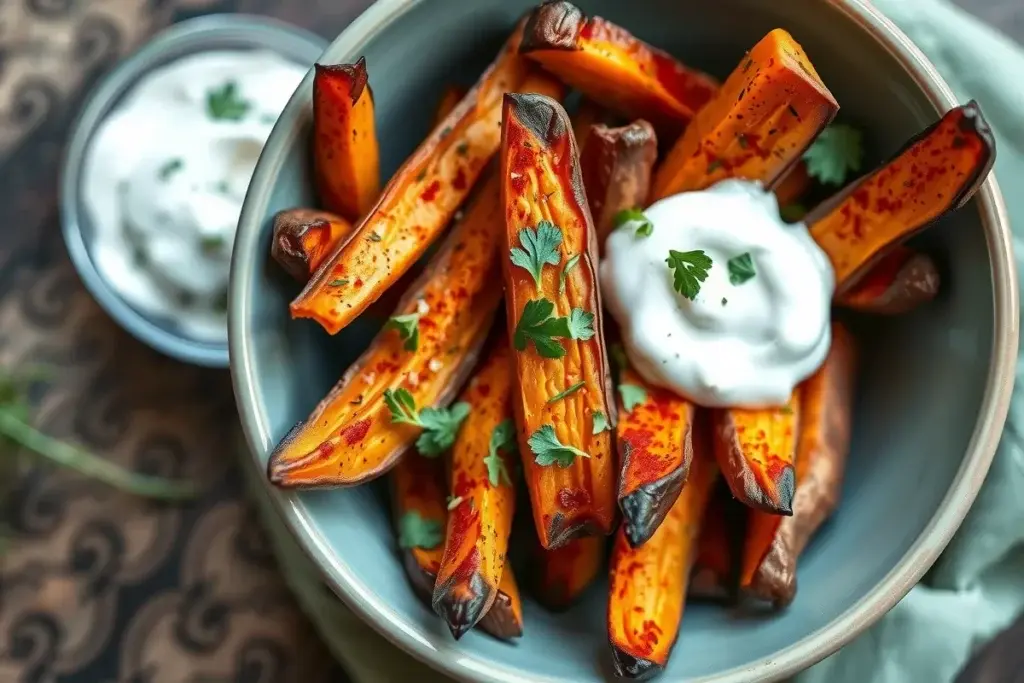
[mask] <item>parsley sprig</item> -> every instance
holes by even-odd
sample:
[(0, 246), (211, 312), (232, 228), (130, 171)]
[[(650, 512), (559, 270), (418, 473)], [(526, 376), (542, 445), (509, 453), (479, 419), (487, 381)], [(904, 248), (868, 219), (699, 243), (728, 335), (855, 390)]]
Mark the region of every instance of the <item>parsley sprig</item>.
[(595, 334), (593, 327), (594, 315), (580, 308), (574, 308), (568, 316), (553, 317), (554, 305), (548, 298), (527, 301), (514, 333), (513, 342), (517, 351), (525, 351), (529, 342), (532, 341), (539, 355), (543, 357), (556, 359), (564, 356), (566, 351), (557, 338), (567, 338), (581, 340), (590, 340)]
[(863, 136), (860, 130), (846, 124), (832, 124), (823, 130), (804, 154), (803, 158), (806, 163), (808, 174), (825, 185), (841, 186), (846, 180), (849, 174), (860, 171), (863, 158)]
[(596, 435), (611, 428), (608, 422), (607, 417), (603, 411), (594, 411), (592, 421), (593, 421), (592, 434)]
[(488, 471), (488, 477), (491, 485), (496, 487), (500, 485), (502, 478), (511, 487), (512, 481), (501, 453), (513, 454), (517, 451), (516, 436), (516, 428), (512, 419), (506, 419), (497, 425), (492, 432), (488, 448), (488, 455), (483, 459)]
[(442, 543), (444, 535), (444, 531), (439, 521), (425, 518), (413, 509), (402, 515), (399, 521), (399, 546), (404, 549), (420, 548), (426, 550), (434, 549)]
[(643, 403), (647, 400), (648, 395), (645, 388), (634, 384), (622, 383), (618, 387), (622, 402), (624, 411), (630, 413), (637, 406)]
[(207, 92), (207, 113), (212, 120), (237, 121), (242, 120), (251, 108), (251, 103), (240, 96), (236, 82), (228, 80), (220, 88), (212, 89)]
[(403, 348), (407, 351), (415, 351), (418, 349), (419, 335), (419, 323), (420, 315), (417, 313), (393, 316), (385, 323), (385, 329), (391, 329), (396, 330), (401, 340), (404, 341)]
[(390, 412), (392, 423), (409, 424), (420, 427), (423, 431), (416, 442), (416, 446), (421, 455), (430, 458), (439, 456), (453, 445), (462, 423), (470, 412), (470, 404), (463, 402), (455, 403), (449, 409), (432, 408), (426, 407), (418, 410), (413, 397), (409, 391), (403, 388), (395, 390), (388, 389), (384, 393), (384, 400)]
[(573, 463), (576, 457), (591, 457), (587, 453), (572, 446), (563, 444), (559, 441), (552, 425), (548, 424), (542, 426), (529, 437), (528, 444), (535, 457), (535, 461), (538, 465), (545, 466), (556, 465), (560, 467), (568, 467)]
[(754, 278), (756, 274), (752, 256), (748, 251), (731, 258), (727, 261), (727, 267), (729, 275), (730, 283), (735, 286), (740, 285)]
[(696, 250), (684, 252), (670, 250), (669, 257), (665, 260), (674, 272), (673, 286), (676, 291), (689, 300), (693, 301), (699, 292), (703, 281), (707, 278), (708, 273), (712, 266), (712, 261), (703, 250)]
[(649, 237), (653, 232), (653, 224), (645, 214), (638, 208), (632, 209), (625, 209), (617, 213), (614, 219), (615, 230), (628, 225), (635, 226), (635, 237)]
[(513, 264), (528, 271), (534, 279), (535, 285), (539, 291), (541, 284), (541, 277), (543, 268), (546, 264), (556, 266), (560, 263), (561, 257), (560, 248), (563, 238), (561, 230), (549, 221), (540, 221), (536, 229), (524, 228), (518, 232), (518, 237), (521, 247), (510, 249), (510, 258)]

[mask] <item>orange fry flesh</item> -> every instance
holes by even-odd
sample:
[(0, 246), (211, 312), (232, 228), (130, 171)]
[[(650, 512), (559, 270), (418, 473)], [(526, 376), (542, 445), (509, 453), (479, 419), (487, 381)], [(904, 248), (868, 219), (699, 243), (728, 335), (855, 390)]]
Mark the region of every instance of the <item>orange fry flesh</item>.
[(479, 177), (500, 144), (501, 100), (506, 91), (521, 89), (560, 96), (564, 87), (551, 77), (531, 68), (517, 53), (522, 30), (517, 29), (501, 53), (477, 84), (434, 130), (390, 180), (376, 204), (360, 222), (349, 240), (338, 246), (291, 305), (292, 318), (313, 318), (333, 335), (349, 324), (411, 268), (432, 242), (440, 235)]
[[(449, 512), (444, 552), (433, 593), (433, 608), (446, 622), (457, 640), (478, 622), (491, 607), (497, 596), (505, 562), (515, 505), (515, 497), (510, 473), (514, 471), (512, 454), (491, 447), (496, 432), (503, 423), (512, 424), (511, 389), (513, 379), (510, 351), (502, 339), (461, 395), (460, 400), (470, 405), (470, 412), (461, 427), (452, 450), (450, 480), (454, 506)], [(488, 457), (497, 457), (497, 461), (488, 464)]]
[(831, 260), (835, 273), (837, 294), (841, 296), (873, 262), (883, 254), (886, 247), (904, 240), (946, 213), (955, 210), (968, 201), (987, 176), (995, 159), (994, 137), (976, 102), (972, 101), (950, 111), (915, 138), (891, 160), (867, 176), (849, 186), (838, 195), (810, 213), (805, 220), (814, 239)]
[(380, 192), (379, 152), (374, 122), (374, 104), (371, 90), (367, 83), (367, 71), (364, 57), (354, 64), (334, 65), (316, 64), (313, 88), (313, 114), (314, 126), (313, 143), (314, 179), (321, 201), (326, 208), (351, 220), (358, 220), (372, 207)]
[[(430, 459), (413, 454), (401, 460), (389, 474), (396, 527), (399, 534), (399, 543), (408, 579), (417, 595), (426, 600), (430, 599), (438, 569), (442, 558), (444, 530), (447, 513), (445, 506), (446, 492), (443, 461), (439, 458)], [(428, 525), (435, 538), (428, 540), (411, 536), (407, 539), (401, 530), (407, 525), (414, 527)]]
[(672, 133), (678, 133), (716, 92), (717, 82), (709, 76), (684, 66), (668, 54), (643, 42), (624, 29), (599, 17), (588, 18), (572, 3), (561, 0), (538, 5), (528, 18), (520, 51), (593, 100), (630, 118), (644, 118)]
[(565, 610), (577, 601), (598, 575), (603, 564), (605, 551), (605, 541), (603, 537), (590, 536), (577, 538), (557, 548), (550, 550), (540, 549), (535, 568), (533, 588), (538, 600), (547, 608), (554, 611)]
[(622, 532), (631, 545), (638, 546), (649, 540), (663, 521), (685, 485), (693, 455), (692, 430), (694, 405), (669, 391), (647, 386), (633, 370), (624, 368), (620, 380), (620, 386), (643, 388), (644, 400), (629, 410), (620, 402), (619, 419), (616, 429), (621, 468), (618, 492), (618, 502), (623, 514)]
[(374, 478), (388, 469), (415, 442), (420, 430), (409, 424), (393, 424), (383, 396), (386, 390), (406, 389), (413, 395), (417, 407), (446, 405), (474, 365), (478, 351), (488, 333), (502, 295), (500, 283), (492, 278), (503, 228), (497, 177), (491, 172), (464, 216), (447, 238), (443, 247), (430, 261), (419, 281), (406, 293), (395, 314), (418, 315), (418, 343), (413, 351), (395, 330), (384, 328), (304, 423), (297, 425), (272, 452), (268, 469), (271, 482), (284, 487), (323, 486), (353, 486)]
[(683, 612), (689, 573), (702, 520), (717, 474), (717, 468), (703, 436), (698, 441), (700, 446), (696, 447), (689, 480), (663, 522), (648, 542), (638, 547), (631, 546), (621, 530), (616, 538), (611, 561), (608, 612), (608, 630), (616, 675), (638, 680), (649, 677), (664, 669), (678, 634)]
[[(546, 548), (556, 547), (580, 535), (611, 533), (615, 515), (615, 459), (610, 431), (595, 428), (595, 414), (603, 415), (607, 426), (615, 423), (601, 315), (601, 303), (596, 271), (596, 238), (583, 191), (576, 147), (566, 113), (556, 101), (539, 94), (509, 94), (505, 100), (502, 147), (500, 157), (506, 243), (501, 256), (505, 285), (510, 343), (515, 344), (518, 325), (529, 302), (547, 300), (553, 307), (552, 316), (588, 321), (577, 337), (554, 338), (564, 355), (557, 358), (543, 357), (532, 341), (524, 344), (514, 354), (516, 385), (513, 391), (520, 451), (540, 543)], [(541, 264), (539, 288), (531, 271), (513, 264), (510, 249), (521, 249), (522, 231), (539, 230), (546, 221), (559, 231), (561, 241), (557, 248), (557, 266)], [(529, 442), (546, 432), (562, 444), (585, 454), (549, 464), (539, 464)], [(563, 269), (573, 258), (578, 262), (569, 271)], [(572, 387), (577, 387), (562, 398), (555, 398)]]
[(309, 209), (290, 209), (279, 212), (274, 219), (271, 252), (272, 256), (285, 271), (300, 282), (305, 283), (331, 250), (352, 232), (352, 224), (340, 216), (328, 212)]
[(838, 105), (800, 46), (785, 30), (775, 29), (758, 43), (731, 74), (714, 99), (699, 112), (656, 171), (651, 201), (681, 192), (703, 189), (726, 177), (759, 180), (767, 187), (772, 187), (835, 116)]

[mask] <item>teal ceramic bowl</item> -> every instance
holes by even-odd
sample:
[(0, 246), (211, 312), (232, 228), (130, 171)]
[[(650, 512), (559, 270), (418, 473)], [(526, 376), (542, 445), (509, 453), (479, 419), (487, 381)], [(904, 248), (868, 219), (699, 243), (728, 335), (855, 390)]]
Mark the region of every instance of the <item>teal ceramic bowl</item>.
[[(689, 604), (665, 681), (768, 681), (784, 678), (835, 651), (891, 608), (929, 568), (963, 519), (987, 472), (1008, 407), (1017, 343), (1017, 298), (1008, 224), (995, 180), (990, 178), (969, 205), (915, 241), (947, 265), (940, 299), (902, 318), (854, 320), (863, 355), (851, 453), (841, 507), (801, 557), (798, 596), (789, 610), (769, 618), (740, 617), (716, 606)], [(463, 681), (581, 683), (611, 679), (604, 624), (606, 585), (595, 585), (578, 607), (557, 616), (527, 602), (524, 638), (511, 646), (472, 631), (458, 642), (409, 589), (396, 552), (387, 506), (373, 486), (354, 489), (272, 494), (285, 522), (338, 596), (392, 642), (439, 670)], [(774, 27), (785, 27), (801, 42), (842, 107), (841, 117), (866, 129), (876, 159), (889, 153), (955, 103), (949, 89), (908, 39), (861, 0), (720, 0), (713, 2), (582, 0), (583, 10), (609, 18), (695, 66), (724, 77), (753, 43)], [(368, 343), (374, 326), (361, 321), (332, 338), (310, 321), (290, 321), (287, 310), (297, 288), (268, 264), (272, 215), (280, 209), (313, 204), (309, 149), (311, 79), (307, 78), (292, 100), (265, 149), (248, 194), (234, 251), (230, 308), (230, 351), (238, 404), (255, 466), (262, 473), (272, 446), (314, 406)], [(426, 134), (439, 91), (450, 81), (471, 83), (493, 56), (519, 16), (537, 0), (380, 0), (333, 42), (322, 61), (347, 62), (366, 56), (376, 102), (383, 171), (392, 172)]]

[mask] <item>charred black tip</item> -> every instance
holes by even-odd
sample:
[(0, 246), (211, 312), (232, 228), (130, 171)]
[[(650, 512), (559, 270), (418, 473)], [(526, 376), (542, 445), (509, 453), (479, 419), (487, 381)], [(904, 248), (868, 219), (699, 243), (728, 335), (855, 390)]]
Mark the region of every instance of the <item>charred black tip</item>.
[(496, 590), (489, 587), (478, 572), (473, 572), (467, 587), (464, 583), (458, 587), (458, 592), (465, 595), (455, 595), (454, 575), (444, 583), (435, 587), (432, 599), (432, 608), (447, 624), (452, 635), (457, 640), (476, 625), (484, 615)]
[(778, 496), (777, 507), (778, 514), (786, 516), (790, 516), (793, 514), (792, 505), (796, 489), (795, 468), (789, 464), (783, 471), (779, 477), (777, 483), (777, 492)]
[(615, 672), (618, 677), (627, 678), (640, 681), (649, 679), (661, 672), (663, 667), (653, 661), (637, 657), (612, 644), (612, 659)]
[(368, 84), (368, 74), (366, 66), (365, 57), (361, 57), (353, 64), (336, 64), (332, 65), (319, 63), (314, 64), (314, 83), (323, 79), (342, 78), (349, 86), (349, 96), (353, 105), (360, 97)]
[(548, 49), (567, 50), (576, 50), (578, 34), (586, 21), (586, 17), (580, 9), (566, 0), (553, 0), (537, 6), (528, 16), (519, 50), (520, 54), (525, 54), (531, 51)]
[(602, 534), (595, 524), (589, 520), (569, 524), (566, 517), (560, 513), (555, 513), (548, 528), (548, 542), (547, 549), (551, 550), (559, 548), (576, 539), (588, 536), (597, 536)]
[(623, 515), (623, 531), (631, 547), (639, 547), (649, 540), (661, 525), (682, 490), (686, 480), (688, 467), (681, 467), (658, 480), (642, 486), (619, 500), (619, 505)]
[(984, 150), (984, 155), (977, 165), (975, 173), (964, 185), (952, 204), (952, 210), (959, 209), (971, 199), (981, 184), (985, 181), (994, 165), (997, 151), (995, 137), (989, 124), (976, 100), (972, 99), (958, 109), (963, 113), (959, 123), (959, 129), (965, 133), (975, 135), (982, 143)]

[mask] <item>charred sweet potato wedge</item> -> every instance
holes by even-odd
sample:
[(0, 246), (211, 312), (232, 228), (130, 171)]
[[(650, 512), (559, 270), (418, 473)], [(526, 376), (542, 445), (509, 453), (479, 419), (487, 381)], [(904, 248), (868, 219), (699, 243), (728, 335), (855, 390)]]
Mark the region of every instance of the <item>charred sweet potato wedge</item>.
[(411, 453), (408, 458), (403, 458), (389, 474), (394, 518), (399, 547), (402, 554), (404, 567), (409, 581), (417, 596), (426, 601), (430, 600), (443, 553), (447, 512), (445, 503), (447, 493), (443, 460), (436, 458), (430, 459)]
[(516, 374), (513, 401), (518, 427), (519, 448), (539, 539), (544, 548), (554, 548), (582, 535), (611, 533), (615, 516), (615, 460), (610, 425), (614, 424), (614, 405), (603, 338), (601, 301), (597, 278), (596, 237), (584, 194), (575, 141), (565, 111), (554, 99), (537, 94), (510, 94), (505, 97), (500, 169), (506, 240), (501, 257), (506, 293), (506, 309)]
[(835, 508), (839, 498), (850, 439), (856, 352), (853, 337), (840, 324), (833, 324), (831, 350), (823, 366), (797, 389), (801, 394), (801, 417), (796, 464), (797, 485), (791, 518), (751, 511), (743, 557), (741, 587), (745, 593), (771, 602), (778, 607), (788, 605), (795, 595), (797, 559), (814, 533)]
[(688, 597), (710, 601), (727, 602), (735, 599), (738, 580), (739, 558), (739, 535), (740, 525), (736, 524), (730, 511), (734, 507), (745, 512), (745, 508), (734, 504), (728, 487), (717, 486), (708, 505), (700, 531), (694, 563), (690, 573)]
[(532, 584), (533, 592), (540, 603), (551, 611), (562, 611), (573, 605), (600, 573), (605, 557), (605, 538), (591, 536), (576, 538), (557, 548), (550, 550), (539, 549), (533, 566), (534, 572)]
[(940, 288), (940, 276), (938, 267), (931, 257), (900, 245), (894, 245), (871, 267), (869, 271), (836, 300), (844, 307), (864, 312), (886, 315), (898, 315), (908, 312), (921, 304), (934, 299)]
[(693, 455), (692, 430), (695, 407), (692, 403), (668, 391), (646, 385), (637, 373), (626, 367), (620, 375), (619, 419), (616, 429), (618, 450), (621, 466), (618, 493), (618, 503), (623, 515), (621, 531), (631, 545), (638, 546), (648, 541), (665, 518), (685, 484)]
[(350, 234), (353, 226), (350, 222), (338, 215), (319, 210), (296, 208), (279, 212), (274, 219), (271, 252), (272, 258), (290, 275), (301, 283), (306, 283), (332, 249)]
[(448, 517), (446, 541), (432, 601), (434, 611), (444, 619), (455, 638), (460, 638), (481, 619), (495, 601), (503, 573), (515, 507), (515, 494), (510, 473), (515, 471), (516, 435), (511, 406), (512, 368), (510, 351), (502, 338), (462, 394), (460, 400), (469, 406), (469, 413), (456, 437), (451, 456), (450, 490), (453, 498)]
[(668, 54), (643, 42), (624, 29), (599, 17), (587, 18), (577, 6), (563, 0), (540, 4), (528, 17), (520, 51), (593, 100), (629, 118), (645, 118), (670, 134), (678, 134), (690, 120), (714, 95), (718, 84), (712, 77), (683, 65)]
[(976, 102), (972, 102), (953, 109), (916, 137), (891, 160), (812, 211), (805, 219), (812, 236), (831, 260), (835, 272), (837, 295), (841, 297), (874, 262), (883, 256), (886, 248), (907, 238), (943, 215), (960, 207), (970, 199), (989, 173), (995, 158), (995, 139)]
[(657, 156), (657, 139), (652, 126), (645, 121), (640, 120), (623, 127), (611, 128), (601, 124), (593, 125), (581, 147), (580, 163), (584, 185), (597, 236), (599, 248), (603, 248), (604, 240), (615, 226), (615, 218), (622, 210), (643, 208), (649, 195), (652, 170)]
[(499, 586), (499, 591), (495, 602), (480, 621), (478, 627), (494, 637), (503, 640), (509, 640), (522, 637), (524, 630), (521, 595), (511, 566), (506, 563)]
[(291, 315), (295, 318), (313, 318), (333, 335), (347, 326), (410, 268), (445, 228), (476, 182), (500, 144), (501, 104), (503, 93), (519, 89), (560, 96), (564, 87), (550, 76), (530, 66), (517, 54), (522, 30), (517, 28), (496, 61), (483, 75), (478, 83), (434, 130), (390, 180), (377, 203), (358, 224), (349, 240), (338, 246), (291, 305)]
[(380, 192), (379, 152), (374, 121), (374, 103), (368, 80), (365, 59), (361, 58), (354, 64), (330, 65), (316, 64), (313, 86), (313, 146), (314, 180), (321, 201), (324, 207), (353, 221), (360, 219), (375, 203)]
[(491, 172), (467, 212), (432, 259), (418, 281), (407, 292), (395, 313), (402, 325), (387, 325), (306, 420), (294, 427), (271, 454), (268, 471), (271, 482), (281, 487), (352, 486), (374, 478), (390, 468), (417, 439), (421, 430), (412, 424), (394, 423), (385, 399), (386, 391), (408, 390), (417, 408), (447, 405), (475, 364), (479, 349), (487, 336), (502, 295), (500, 282), (493, 279), (504, 224), (497, 177)]
[(767, 187), (772, 187), (801, 156), (814, 139), (833, 119), (839, 107), (800, 46), (785, 30), (775, 29), (759, 42), (743, 59), (710, 103), (699, 112), (683, 135), (674, 145), (655, 174), (652, 199), (656, 200), (684, 191), (703, 189), (726, 177), (760, 180)]
[(639, 547), (631, 546), (622, 530), (617, 534), (611, 560), (609, 599), (607, 616), (609, 638), (615, 671), (618, 676), (640, 680), (649, 678), (664, 669), (677, 637), (682, 617), (689, 572), (694, 559), (697, 539), (706, 507), (717, 476), (717, 467), (704, 437), (698, 437), (689, 480), (663, 522), (648, 541)]
[(800, 410), (800, 391), (794, 390), (787, 405), (776, 408), (750, 409), (721, 409), (712, 412), (714, 446), (715, 454), (724, 477), (736, 499), (748, 506), (771, 514), (788, 515), (792, 513), (792, 502), (795, 489), (795, 477), (794, 462)]

